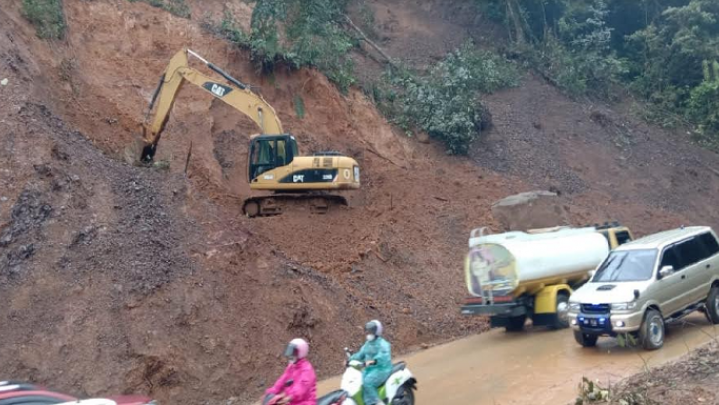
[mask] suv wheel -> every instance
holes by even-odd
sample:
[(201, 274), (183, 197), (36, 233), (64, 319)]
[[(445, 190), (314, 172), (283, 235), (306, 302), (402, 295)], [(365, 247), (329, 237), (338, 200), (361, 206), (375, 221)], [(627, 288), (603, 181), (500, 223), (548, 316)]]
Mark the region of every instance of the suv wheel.
[(577, 343), (584, 347), (593, 347), (597, 345), (598, 336), (584, 333), (580, 331), (574, 331), (574, 336)]
[(665, 326), (663, 318), (659, 311), (650, 308), (646, 313), (639, 331), (639, 340), (644, 348), (647, 350), (655, 350), (660, 348), (663, 346), (665, 333)]
[(706, 304), (705, 313), (709, 321), (713, 324), (719, 324), (719, 286), (714, 286), (710, 291), (707, 300)]
[(563, 329), (569, 327), (569, 320), (568, 316), (569, 308), (569, 297), (565, 294), (561, 293), (557, 295), (556, 302), (556, 316), (554, 322), (549, 326), (553, 329)]

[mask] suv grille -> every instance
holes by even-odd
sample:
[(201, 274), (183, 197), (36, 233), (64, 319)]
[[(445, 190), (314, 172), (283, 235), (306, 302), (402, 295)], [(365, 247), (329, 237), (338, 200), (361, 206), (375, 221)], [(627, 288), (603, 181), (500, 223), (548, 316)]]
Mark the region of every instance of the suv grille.
[(610, 304), (582, 304), (581, 307), (583, 313), (590, 314), (608, 314), (610, 311)]

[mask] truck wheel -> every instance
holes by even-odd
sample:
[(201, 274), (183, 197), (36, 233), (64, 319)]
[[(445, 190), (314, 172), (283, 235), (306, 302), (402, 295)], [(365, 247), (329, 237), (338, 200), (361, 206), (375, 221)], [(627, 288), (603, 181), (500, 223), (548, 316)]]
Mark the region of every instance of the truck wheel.
[(558, 294), (556, 301), (556, 316), (554, 321), (550, 326), (550, 328), (555, 329), (563, 329), (569, 327), (569, 320), (568, 316), (569, 308), (569, 297), (565, 294)]
[(597, 345), (598, 336), (584, 333), (580, 331), (574, 331), (574, 336), (577, 343), (584, 347), (593, 347)]
[(719, 286), (714, 286), (710, 291), (707, 300), (705, 309), (705, 313), (709, 321), (713, 324), (719, 324)]
[(525, 325), (526, 319), (526, 315), (522, 315), (518, 316), (509, 318), (505, 327), (507, 332), (518, 332), (523, 330)]
[(639, 331), (639, 340), (644, 348), (647, 350), (655, 350), (661, 348), (664, 342), (665, 326), (663, 318), (659, 311), (650, 308), (646, 313)]

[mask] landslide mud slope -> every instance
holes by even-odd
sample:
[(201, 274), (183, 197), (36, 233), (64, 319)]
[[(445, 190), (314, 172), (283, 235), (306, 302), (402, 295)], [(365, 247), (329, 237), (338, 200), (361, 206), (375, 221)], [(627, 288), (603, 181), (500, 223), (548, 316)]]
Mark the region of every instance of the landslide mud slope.
[[(256, 76), (246, 54), (205, 33), (198, 24), (137, 2), (69, 0), (64, 3), (69, 29), (67, 42), (49, 43), (35, 39), (33, 29), (20, 17), (18, 0), (0, 10), (0, 74), (11, 82), (2, 91), (2, 170), (0, 294), (3, 298), (1, 332), (3, 373), (14, 378), (29, 379), (80, 394), (140, 391), (170, 403), (201, 403), (207, 399), (254, 396), (282, 369), (281, 346), (294, 335), (310, 339), (317, 371), (324, 375), (338, 371), (342, 347), (362, 336), (359, 326), (372, 317), (384, 319), (397, 351), (484, 330), (483, 319), (462, 319), (457, 312), (464, 293), (460, 264), (470, 227), (490, 223), (489, 204), (512, 189), (503, 178), (475, 168), (471, 162), (451, 159), (435, 146), (415, 144), (397, 135), (357, 90), (344, 97), (317, 72), (279, 73), (271, 80)], [(241, 79), (260, 87), (265, 98), (277, 109), (284, 124), (300, 140), (304, 151), (335, 149), (357, 158), (363, 169), (364, 187), (352, 198), (353, 208), (318, 217), (307, 214), (252, 220), (240, 216), (247, 139), (256, 130), (246, 118), (187, 86), (177, 103), (156, 159), (170, 162), (170, 170), (139, 168), (125, 163), (156, 80), (171, 56), (185, 45), (191, 47)], [(305, 101), (306, 117), (297, 119), (292, 103), (298, 94)], [(187, 178), (182, 171), (190, 141), (194, 145)]]

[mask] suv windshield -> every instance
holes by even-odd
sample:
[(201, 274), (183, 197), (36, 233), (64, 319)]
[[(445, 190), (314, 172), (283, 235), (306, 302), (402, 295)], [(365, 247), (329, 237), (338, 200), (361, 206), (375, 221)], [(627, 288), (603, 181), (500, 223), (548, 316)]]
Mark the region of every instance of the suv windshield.
[(617, 282), (640, 281), (649, 280), (653, 274), (654, 266), (657, 255), (657, 250), (653, 249), (641, 250), (615, 251), (610, 253), (608, 257), (597, 270), (591, 282)]

